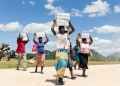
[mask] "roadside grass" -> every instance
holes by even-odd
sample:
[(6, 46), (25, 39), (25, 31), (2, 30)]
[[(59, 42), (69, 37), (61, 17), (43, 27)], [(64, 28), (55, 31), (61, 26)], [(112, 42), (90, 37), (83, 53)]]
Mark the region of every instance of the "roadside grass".
[[(9, 61), (2, 59), (2, 61), (0, 61), (0, 69), (7, 69), (16, 68), (18, 60), (14, 59), (12, 59)], [(105, 65), (116, 64), (120, 64), (120, 62), (98, 62), (94, 61), (90, 61), (89, 60), (88, 65)], [(55, 60), (45, 60), (44, 66), (46, 67), (50, 67), (55, 66)], [(35, 67), (36, 61), (37, 60), (34, 60), (34, 64), (31, 64), (27, 63), (27, 68), (31, 68)], [(21, 60), (21, 63), (20, 68), (23, 68), (23, 60)], [(75, 62), (76, 61), (72, 62), (75, 63)], [(27, 61), (28, 61), (28, 60), (27, 59)]]

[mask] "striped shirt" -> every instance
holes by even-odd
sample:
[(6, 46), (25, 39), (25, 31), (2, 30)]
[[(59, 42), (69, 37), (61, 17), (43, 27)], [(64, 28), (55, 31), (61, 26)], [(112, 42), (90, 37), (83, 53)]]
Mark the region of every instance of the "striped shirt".
[(45, 43), (43, 42), (41, 43), (37, 42), (38, 47), (37, 48), (37, 52), (44, 54), (44, 47)]

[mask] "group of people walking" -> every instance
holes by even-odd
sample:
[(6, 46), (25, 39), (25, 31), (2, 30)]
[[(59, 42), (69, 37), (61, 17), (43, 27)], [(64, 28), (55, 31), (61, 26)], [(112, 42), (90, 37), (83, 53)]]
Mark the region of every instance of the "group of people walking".
[[(58, 79), (59, 84), (64, 85), (63, 79), (66, 68), (70, 68), (69, 69), (71, 75), (71, 79), (75, 79), (77, 77), (73, 76), (73, 72), (72, 68), (73, 66), (76, 70), (76, 66), (78, 63), (78, 69), (82, 68), (83, 69), (83, 73), (82, 75), (83, 77), (87, 77), (87, 75), (85, 73), (86, 69), (88, 69), (87, 62), (88, 64), (88, 59), (89, 49), (90, 51), (89, 46), (92, 44), (93, 40), (91, 36), (90, 35), (90, 40), (88, 43), (86, 38), (82, 38), (82, 43), (79, 39), (81, 35), (81, 33), (78, 33), (78, 35), (76, 39), (76, 45), (73, 49), (71, 43), (70, 38), (67, 37), (72, 34), (75, 30), (73, 26), (69, 20), (70, 27), (71, 25), (71, 30), (67, 31), (66, 31), (64, 26), (59, 26), (59, 32), (57, 33), (54, 29), (54, 28), (56, 24), (56, 20), (53, 20), (53, 24), (51, 28), (52, 33), (53, 33), (56, 38), (56, 53), (55, 58), (56, 56), (55, 60), (56, 64), (55, 63), (55, 68), (57, 72), (56, 77), (56, 79)], [(36, 65), (35, 72), (37, 72), (37, 69), (39, 65), (41, 68), (41, 74), (44, 74), (43, 71), (45, 56), (44, 47), (45, 45), (49, 40), (46, 34), (45, 33), (46, 39), (46, 41), (44, 42), (42, 41), (42, 37), (40, 37), (38, 38), (38, 42), (35, 40), (36, 34), (35, 32), (33, 39), (33, 43), (34, 41), (35, 45), (37, 45), (36, 61)], [(22, 41), (22, 37), (20, 35), (20, 33), (17, 39), (17, 42), (18, 46), (16, 52), (17, 54), (18, 52), (18, 61), (17, 70), (19, 70), (20, 63), (22, 58), (23, 58), (23, 67), (24, 67), (23, 71), (27, 71), (26, 61), (26, 57), (25, 46), (29, 41), (29, 39), (28, 37), (28, 41)], [(75, 66), (72, 61), (72, 57), (76, 59), (76, 61)]]
[(0, 48), (0, 62), (2, 58), (5, 59), (9, 59), (6, 61), (10, 61), (10, 58), (12, 58), (12, 52), (9, 47), (8, 50), (2, 50), (2, 48)]

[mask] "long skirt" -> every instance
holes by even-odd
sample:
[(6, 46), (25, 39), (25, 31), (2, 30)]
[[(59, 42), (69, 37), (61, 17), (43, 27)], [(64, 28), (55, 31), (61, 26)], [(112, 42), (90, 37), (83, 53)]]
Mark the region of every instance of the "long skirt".
[(68, 59), (67, 68), (74, 67), (74, 65), (71, 59), (72, 57), (72, 56), (69, 52), (68, 57)]
[(68, 59), (68, 54), (66, 49), (57, 49), (56, 52), (56, 60), (55, 58), (56, 61), (55, 68), (57, 72), (56, 78), (57, 80), (57, 77), (63, 78), (65, 71), (67, 67)]
[(83, 53), (79, 53), (78, 55), (80, 60), (80, 68), (87, 68), (88, 70), (88, 65), (87, 67), (88, 61), (88, 54)]
[(44, 54), (37, 52), (36, 55), (36, 66), (39, 66), (44, 67), (45, 54)]

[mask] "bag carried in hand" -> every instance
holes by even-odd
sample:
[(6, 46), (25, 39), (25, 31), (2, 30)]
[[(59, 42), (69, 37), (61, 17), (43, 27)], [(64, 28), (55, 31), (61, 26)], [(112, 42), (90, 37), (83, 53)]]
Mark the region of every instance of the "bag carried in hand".
[(37, 50), (38, 45), (33, 45), (33, 47), (32, 52), (36, 52)]
[(88, 57), (92, 57), (93, 55), (90, 50), (88, 56)]

